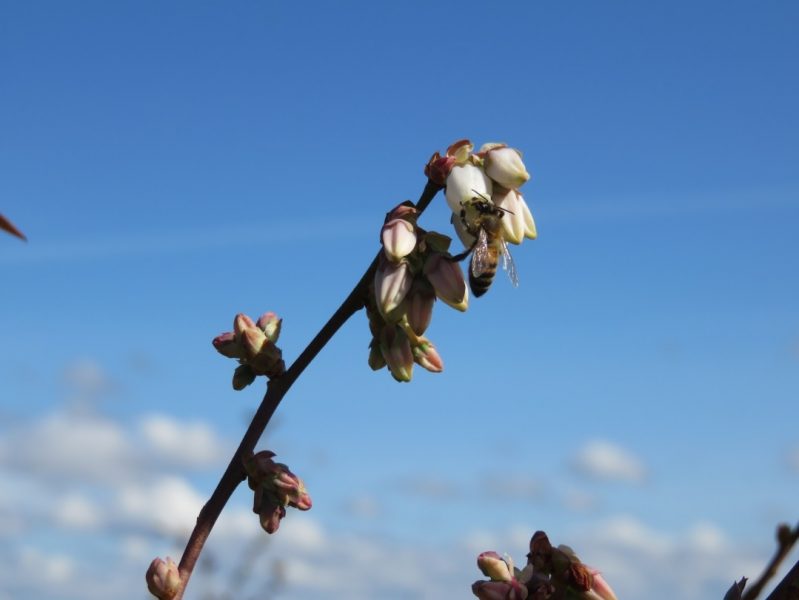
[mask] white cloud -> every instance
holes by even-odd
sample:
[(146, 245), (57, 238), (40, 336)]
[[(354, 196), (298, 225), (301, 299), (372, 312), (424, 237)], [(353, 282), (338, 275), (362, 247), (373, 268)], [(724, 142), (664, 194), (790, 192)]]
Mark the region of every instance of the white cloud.
[(77, 529), (95, 529), (103, 522), (102, 509), (100, 506), (81, 493), (72, 491), (66, 494), (54, 503), (54, 515), (56, 522), (60, 525)]
[(594, 479), (609, 481), (624, 481), (637, 483), (643, 481), (646, 476), (646, 469), (641, 461), (626, 450), (608, 441), (596, 440), (587, 443), (575, 456), (572, 463), (575, 470), (581, 474)]
[(0, 440), (0, 465), (5, 464), (25, 472), (58, 481), (106, 481), (120, 476), (129, 477), (129, 470), (137, 455), (129, 437), (120, 425), (113, 421), (98, 416), (61, 413), (53, 413), (27, 426), (19, 427)]
[(177, 469), (201, 469), (221, 464), (233, 447), (221, 440), (209, 425), (200, 422), (182, 423), (166, 415), (153, 414), (142, 418), (137, 429), (125, 428), (109, 418), (87, 413), (54, 412), (35, 422), (17, 428), (0, 439), (0, 465), (4, 464), (20, 471), (57, 481), (103, 483), (137, 480), (152, 474)]
[(648, 526), (634, 517), (621, 515), (600, 522), (586, 529), (574, 531), (566, 542), (573, 546), (585, 561), (600, 569), (620, 597), (629, 597), (702, 599), (708, 597), (721, 597), (734, 580), (744, 575), (751, 577), (758, 575), (765, 562), (747, 545), (737, 546), (731, 543), (723, 532), (712, 523), (700, 522), (676, 531), (660, 531)]
[(194, 526), (196, 518), (206, 499), (202, 497), (183, 479), (173, 476), (164, 476), (149, 485), (134, 484), (124, 485), (118, 494), (116, 504), (120, 515), (127, 521), (133, 522), (141, 527), (166, 535), (187, 535)]
[[(139, 427), (140, 433), (146, 445), (166, 462), (182, 467), (199, 468), (214, 466), (222, 463), (228, 456), (228, 450), (209, 425), (198, 421), (185, 423), (161, 414), (152, 414), (142, 418)], [(229, 454), (232, 455), (232, 447)]]

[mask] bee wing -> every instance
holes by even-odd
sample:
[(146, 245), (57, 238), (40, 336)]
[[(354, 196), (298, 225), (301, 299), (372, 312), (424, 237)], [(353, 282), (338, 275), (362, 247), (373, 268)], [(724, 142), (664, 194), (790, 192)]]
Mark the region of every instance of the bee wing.
[(507, 271), (508, 275), (513, 286), (518, 288), (519, 280), (515, 264), (506, 242), (504, 240), (501, 242), (502, 248), (503, 270)]
[(484, 229), (480, 228), (475, 246), (473, 252), (471, 263), (471, 272), (474, 277), (479, 277), (485, 272), (490, 269), (490, 260), (488, 246), (488, 240), (487, 235)]

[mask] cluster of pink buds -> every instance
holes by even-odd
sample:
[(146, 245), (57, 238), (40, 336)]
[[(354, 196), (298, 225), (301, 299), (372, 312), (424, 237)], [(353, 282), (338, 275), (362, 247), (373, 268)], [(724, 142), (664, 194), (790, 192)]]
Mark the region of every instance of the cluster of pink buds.
[(290, 506), (303, 511), (309, 510), (312, 506), (312, 502), (303, 482), (299, 477), (292, 473), (286, 465), (281, 463), (275, 463), (272, 459), (276, 454), (265, 449), (244, 460), (244, 467), (247, 474), (248, 485), (254, 492), (253, 512), (259, 515), (261, 525), (266, 532), (270, 534), (274, 533), (279, 527), (281, 519), (286, 516), (286, 507)]
[(161, 600), (170, 600), (175, 597), (180, 586), (181, 580), (177, 565), (171, 558), (167, 557), (165, 561), (160, 558), (154, 559), (150, 565), (146, 573), (146, 580), (149, 591), (155, 596)]
[(533, 239), (537, 237), (536, 226), (529, 208), (518, 189), (530, 178), (522, 159), (521, 152), (502, 143), (488, 143), (483, 145), (478, 152), (473, 153), (474, 145), (468, 140), (460, 140), (449, 147), (443, 157), (436, 152), (426, 166), (425, 173), (432, 181), (446, 187), (446, 200), (453, 213), (452, 221), (459, 238), (467, 248), (473, 246), (476, 240), (473, 232), (479, 219), (479, 213), (475, 206), (488, 201), (502, 212), (501, 227), (504, 241), (518, 245), (526, 238)]
[(238, 314), (234, 320), (234, 331), (224, 333), (216, 337), (212, 342), (217, 351), (224, 356), (238, 360), (240, 366), (235, 369), (232, 383), (234, 390), (240, 390), (252, 383), (257, 375), (264, 375), (271, 379), (280, 375), (285, 371), (285, 364), (282, 358), (282, 352), (276, 345), (280, 332), (282, 321), (273, 312), (263, 314), (255, 323), (248, 315)]
[(417, 225), (417, 211), (412, 203), (406, 202), (397, 206), (387, 214), (381, 233), (382, 251), (379, 255), (375, 275), (366, 304), (372, 338), (370, 345), (369, 364), (374, 371), (387, 366), (396, 381), (411, 381), (414, 362), (432, 372), (442, 372), (443, 362), (434, 345), (424, 334), (431, 320), (434, 301), (438, 298), (455, 309), (465, 311), (468, 305), (468, 290), (460, 267), (449, 253), (451, 239), (438, 233), (425, 231)]
[(495, 552), (484, 552), (478, 558), (478, 567), (491, 580), (475, 582), (472, 587), (473, 594), (481, 600), (553, 600), (563, 598), (573, 598), (577, 600), (616, 600), (615, 594), (599, 572), (581, 562), (572, 549), (564, 545), (553, 547), (545, 533), (539, 530), (533, 536), (530, 542), (530, 550), (526, 567), (522, 570), (514, 568), (512, 560), (508, 557), (502, 558)]

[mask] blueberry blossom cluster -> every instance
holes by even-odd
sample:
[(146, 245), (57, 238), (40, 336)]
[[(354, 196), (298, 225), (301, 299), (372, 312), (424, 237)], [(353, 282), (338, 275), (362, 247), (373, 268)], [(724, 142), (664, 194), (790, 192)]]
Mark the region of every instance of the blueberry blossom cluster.
[(368, 293), (366, 307), (372, 339), (370, 345), (369, 364), (374, 371), (387, 366), (392, 376), (398, 381), (406, 382), (411, 380), (414, 362), (433, 373), (443, 371), (443, 362), (434, 345), (424, 334), (431, 321), (433, 307), (436, 297), (459, 311), (466, 311), (468, 304), (468, 290), (459, 265), (448, 251), (452, 239), (439, 233), (426, 231), (417, 225), (417, 211), (412, 203), (406, 202), (397, 206), (387, 214), (380, 236), (382, 249), (378, 256), (375, 276)]
[(272, 312), (264, 313), (255, 323), (248, 315), (238, 314), (234, 320), (234, 331), (224, 333), (214, 338), (212, 342), (216, 350), (224, 356), (238, 360), (241, 365), (234, 370), (232, 385), (235, 390), (241, 390), (252, 383), (257, 375), (264, 375), (271, 379), (280, 375), (285, 371), (285, 365), (280, 348), (275, 346), (280, 334), (282, 321)]
[(479, 555), (477, 561), (478, 567), (489, 580), (477, 581), (472, 586), (473, 594), (481, 600), (553, 600), (567, 598), (577, 600), (616, 600), (615, 594), (599, 572), (581, 562), (572, 549), (564, 545), (553, 548), (545, 532), (537, 531), (530, 540), (530, 551), (527, 556), (528, 561), (523, 571), (515, 568), (511, 557), (503, 557), (495, 552), (485, 552)]
[(452, 144), (443, 156), (436, 152), (426, 166), (425, 173), (431, 180), (446, 188), (446, 200), (453, 213), (452, 222), (460, 239), (467, 248), (475, 245), (474, 224), (479, 218), (478, 205), (487, 201), (502, 212), (501, 227), (504, 241), (513, 244), (520, 244), (526, 238), (533, 239), (537, 237), (536, 226), (529, 208), (518, 188), (531, 178), (522, 160), (521, 152), (502, 143), (488, 143), (483, 145), (477, 153), (473, 152), (474, 146), (469, 140), (461, 140)]
[(267, 533), (271, 534), (278, 530), (281, 520), (285, 517), (287, 505), (307, 512), (312, 506), (312, 502), (302, 480), (289, 470), (285, 464), (277, 463), (272, 460), (276, 453), (265, 450), (252, 455), (243, 462), (247, 476), (248, 485), (254, 492), (253, 512), (259, 515), (261, 526)]

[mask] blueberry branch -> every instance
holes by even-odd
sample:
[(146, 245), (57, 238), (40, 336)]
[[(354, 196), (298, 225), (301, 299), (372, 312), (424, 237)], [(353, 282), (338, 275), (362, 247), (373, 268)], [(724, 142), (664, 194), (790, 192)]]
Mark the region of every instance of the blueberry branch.
[[(364, 306), (369, 283), (374, 279), (377, 259), (375, 258), (345, 300), (284, 374), (269, 381), (266, 393), (260, 405), (230, 462), (210, 498), (201, 510), (194, 528), (190, 536), (179, 564), (180, 585), (174, 600), (181, 599), (204, 545), (224, 507), (240, 483), (245, 480), (244, 457), (251, 454), (284, 396), (304, 370), (347, 320)], [(442, 186), (428, 181), (416, 205), (418, 215), (425, 210)]]

